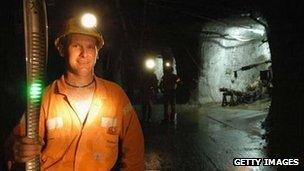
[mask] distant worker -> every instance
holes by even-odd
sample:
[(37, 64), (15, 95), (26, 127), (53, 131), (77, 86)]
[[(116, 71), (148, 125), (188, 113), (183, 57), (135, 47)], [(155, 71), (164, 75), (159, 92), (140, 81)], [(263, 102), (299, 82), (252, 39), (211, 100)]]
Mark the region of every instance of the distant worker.
[(160, 87), (161, 91), (163, 92), (164, 108), (164, 122), (172, 122), (174, 121), (175, 113), (176, 93), (176, 89), (178, 84), (181, 80), (180, 79), (177, 75), (173, 73), (173, 69), (172, 66), (166, 66), (165, 68), (164, 75), (161, 80)]
[(157, 89), (158, 85), (158, 81), (156, 75), (151, 71), (147, 71), (149, 72), (145, 73), (141, 84), (142, 88), (142, 110), (143, 121), (150, 122), (151, 120), (151, 115), (153, 108), (153, 104), (155, 103), (156, 99)]
[(156, 99), (157, 92), (158, 88), (158, 81), (156, 76), (154, 72), (155, 62), (153, 59), (149, 59), (145, 61), (146, 69), (147, 69), (144, 73), (142, 78), (141, 87), (141, 97), (142, 109), (142, 113), (143, 121), (148, 122), (152, 121), (151, 120), (151, 115), (153, 108), (153, 103), (155, 103)]

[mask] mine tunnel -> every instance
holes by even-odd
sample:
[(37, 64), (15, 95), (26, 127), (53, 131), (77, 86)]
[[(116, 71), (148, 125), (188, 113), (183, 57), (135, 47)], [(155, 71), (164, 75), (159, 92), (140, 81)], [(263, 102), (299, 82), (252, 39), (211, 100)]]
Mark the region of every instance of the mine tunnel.
[[(88, 1), (66, 1), (48, 0), (46, 4), (48, 23), (48, 57), (45, 84), (50, 84), (65, 72), (64, 61), (57, 52), (54, 42), (66, 18), (87, 11), (92, 11), (99, 16), (100, 28), (105, 42), (95, 66), (95, 75), (114, 82), (121, 86), (131, 102), (140, 122), (145, 142), (145, 170), (272, 170), (297, 169), (303, 165), (304, 140), (303, 113), (303, 27), (302, 23), (304, 3), (300, 1), (263, 2), (259, 0), (243, 1), (221, 0), (213, 1), (209, 0), (185, 2), (181, 0), (133, 0), (126, 2), (118, 0)], [(24, 35), (23, 10), (22, 2), (14, 0), (1, 7), (1, 73), (1, 104), (0, 170), (6, 170), (5, 142), (13, 128), (18, 122), (26, 109), (27, 94)], [(176, 87), (175, 110), (171, 117), (171, 122), (167, 122), (164, 103), (166, 98), (161, 88), (162, 79), (169, 66), (178, 77), (179, 82)], [(156, 75), (157, 83), (150, 116), (144, 115), (142, 86), (149, 72)], [(270, 167), (266, 164), (236, 166), (235, 159), (253, 159), (277, 159)], [(292, 162), (280, 162), (284, 159)], [(168, 111), (173, 111), (171, 106)]]

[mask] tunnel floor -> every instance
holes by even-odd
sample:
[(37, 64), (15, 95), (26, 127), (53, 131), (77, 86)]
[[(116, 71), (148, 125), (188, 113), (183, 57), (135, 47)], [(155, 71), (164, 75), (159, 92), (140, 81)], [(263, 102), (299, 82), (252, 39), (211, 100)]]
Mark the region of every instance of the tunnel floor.
[[(244, 167), (237, 167), (233, 166), (233, 158), (262, 158), (266, 157), (266, 145), (265, 140), (261, 138), (264, 132), (260, 125), (264, 120), (267, 114), (270, 103), (270, 99), (264, 99), (251, 104), (247, 104), (230, 107), (221, 107), (220, 103), (210, 103), (199, 106), (191, 105), (177, 105), (177, 119), (175, 123), (169, 124), (165, 124), (161, 122), (163, 114), (163, 105), (155, 105), (151, 122), (141, 122), (145, 139), (145, 154), (146, 170), (225, 170), (274, 170), (274, 168), (264, 166)], [(141, 120), (140, 106), (134, 106)]]

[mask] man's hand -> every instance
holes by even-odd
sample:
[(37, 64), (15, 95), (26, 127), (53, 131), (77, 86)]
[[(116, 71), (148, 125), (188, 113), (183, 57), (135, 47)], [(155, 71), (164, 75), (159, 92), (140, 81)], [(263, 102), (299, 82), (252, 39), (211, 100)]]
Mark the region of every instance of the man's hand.
[(21, 137), (17, 138), (13, 145), (13, 157), (16, 162), (23, 163), (29, 161), (41, 153), (42, 145), (43, 147), (43, 143), (42, 141), (38, 141), (38, 142), (34, 139), (26, 137)]

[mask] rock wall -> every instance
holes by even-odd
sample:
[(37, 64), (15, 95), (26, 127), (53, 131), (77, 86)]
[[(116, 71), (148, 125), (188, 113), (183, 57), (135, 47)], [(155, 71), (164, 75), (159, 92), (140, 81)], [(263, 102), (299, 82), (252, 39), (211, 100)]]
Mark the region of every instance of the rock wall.
[[(201, 51), (202, 69), (200, 74), (197, 99), (199, 103), (214, 102), (220, 102), (222, 99), (222, 94), (219, 90), (219, 88), (224, 87), (240, 91), (245, 91), (247, 87), (259, 78), (259, 74), (261, 70), (266, 70), (270, 64), (263, 64), (248, 70), (241, 71), (237, 71), (237, 75), (235, 75), (234, 71), (238, 70), (242, 67), (253, 64), (265, 61), (270, 60), (270, 52), (268, 43), (263, 41), (267, 37), (263, 26), (254, 22), (250, 22), (244, 19), (227, 19), (226, 22), (234, 24), (224, 26), (217, 23), (208, 23), (202, 28), (201, 41)], [(239, 28), (235, 26), (240, 25)]]

